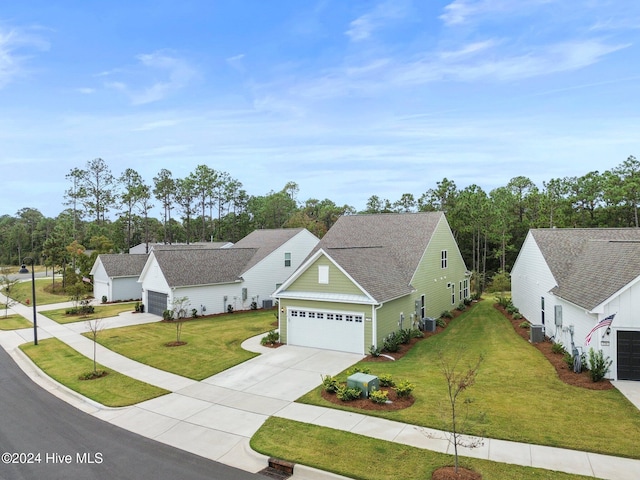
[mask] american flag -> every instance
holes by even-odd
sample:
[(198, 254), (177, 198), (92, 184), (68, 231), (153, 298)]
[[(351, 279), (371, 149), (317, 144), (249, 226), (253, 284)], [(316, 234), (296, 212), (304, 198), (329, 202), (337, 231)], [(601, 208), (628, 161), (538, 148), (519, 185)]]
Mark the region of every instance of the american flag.
[(589, 345), (591, 341), (593, 333), (597, 330), (601, 328), (608, 327), (611, 325), (613, 320), (615, 316), (615, 314), (613, 314), (605, 318), (596, 324), (587, 335), (585, 341), (585, 345)]
[(91, 283), (91, 279), (87, 277), (84, 277), (82, 278), (83, 282), (90, 283)]

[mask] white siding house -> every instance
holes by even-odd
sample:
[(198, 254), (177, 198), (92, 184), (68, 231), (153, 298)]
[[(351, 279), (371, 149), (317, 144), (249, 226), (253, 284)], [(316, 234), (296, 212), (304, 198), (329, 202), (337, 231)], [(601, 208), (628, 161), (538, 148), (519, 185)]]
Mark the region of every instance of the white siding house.
[[(524, 317), (534, 324), (543, 324), (546, 336), (563, 344), (570, 352), (574, 346), (580, 353), (587, 353), (589, 349), (600, 350), (613, 361), (607, 377), (612, 379), (640, 380), (640, 316), (636, 313), (640, 304), (640, 229), (534, 229), (529, 232), (512, 270), (512, 301)], [(596, 330), (587, 344), (586, 338), (590, 331), (601, 321), (613, 315), (613, 321), (609, 328), (604, 327)]]
[(143, 300), (149, 313), (161, 315), (164, 310), (172, 308), (175, 298), (188, 297), (188, 312), (195, 308), (199, 315), (227, 312), (230, 307), (234, 310), (249, 310), (254, 302), (256, 308), (270, 307), (270, 296), (279, 284), (283, 283), (320, 240), (305, 229), (290, 229), (256, 230), (231, 247), (214, 249), (172, 248), (156, 248), (152, 251), (139, 279), (142, 286)]
[(148, 256), (144, 254), (137, 254), (133, 255), (123, 254), (101, 254), (97, 258), (90, 272), (93, 278), (94, 298), (100, 302), (105, 297), (107, 302), (130, 300), (136, 300), (142, 297), (141, 287), (138, 281), (139, 276), (146, 262)]

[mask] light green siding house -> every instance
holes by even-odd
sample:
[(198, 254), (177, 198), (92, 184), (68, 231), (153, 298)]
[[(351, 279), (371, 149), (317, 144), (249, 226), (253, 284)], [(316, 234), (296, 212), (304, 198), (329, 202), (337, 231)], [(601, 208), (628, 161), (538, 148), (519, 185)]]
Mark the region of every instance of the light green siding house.
[(422, 318), (439, 316), (443, 311), (452, 309), (469, 296), (469, 274), (444, 214), (440, 212), (408, 214), (381, 214), (341, 216), (301, 266), (272, 296), (278, 301), (280, 339), (283, 343), (364, 354), (368, 353), (371, 346), (382, 346), (385, 337), (394, 330), (416, 326)]

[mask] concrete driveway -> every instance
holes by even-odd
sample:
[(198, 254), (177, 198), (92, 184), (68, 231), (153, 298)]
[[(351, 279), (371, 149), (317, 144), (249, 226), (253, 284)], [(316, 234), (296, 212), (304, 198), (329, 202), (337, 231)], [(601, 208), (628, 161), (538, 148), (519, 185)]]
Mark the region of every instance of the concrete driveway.
[(259, 472), (266, 464), (266, 458), (253, 452), (249, 446), (249, 440), (268, 417), (284, 409), (301, 396), (321, 384), (322, 375), (335, 375), (361, 360), (363, 356), (347, 353), (292, 346), (285, 346), (275, 349), (264, 349), (257, 338), (244, 343), (242, 347), (252, 350), (262, 349), (263, 354), (221, 373), (179, 389), (170, 394), (129, 407), (118, 409), (97, 409), (93, 414), (109, 422), (166, 444), (178, 447), (201, 456), (250, 471)]

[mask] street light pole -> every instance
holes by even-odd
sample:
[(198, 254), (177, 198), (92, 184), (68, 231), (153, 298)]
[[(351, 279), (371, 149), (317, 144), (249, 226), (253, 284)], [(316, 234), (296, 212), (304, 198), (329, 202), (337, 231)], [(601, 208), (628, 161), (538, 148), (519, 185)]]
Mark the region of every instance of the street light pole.
[(25, 265), (29, 260), (31, 264), (32, 288), (33, 318), (34, 340), (34, 345), (38, 345), (37, 328), (36, 300), (35, 277), (35, 257), (26, 257), (22, 260), (26, 263), (23, 263), (19, 273), (29, 273)]

